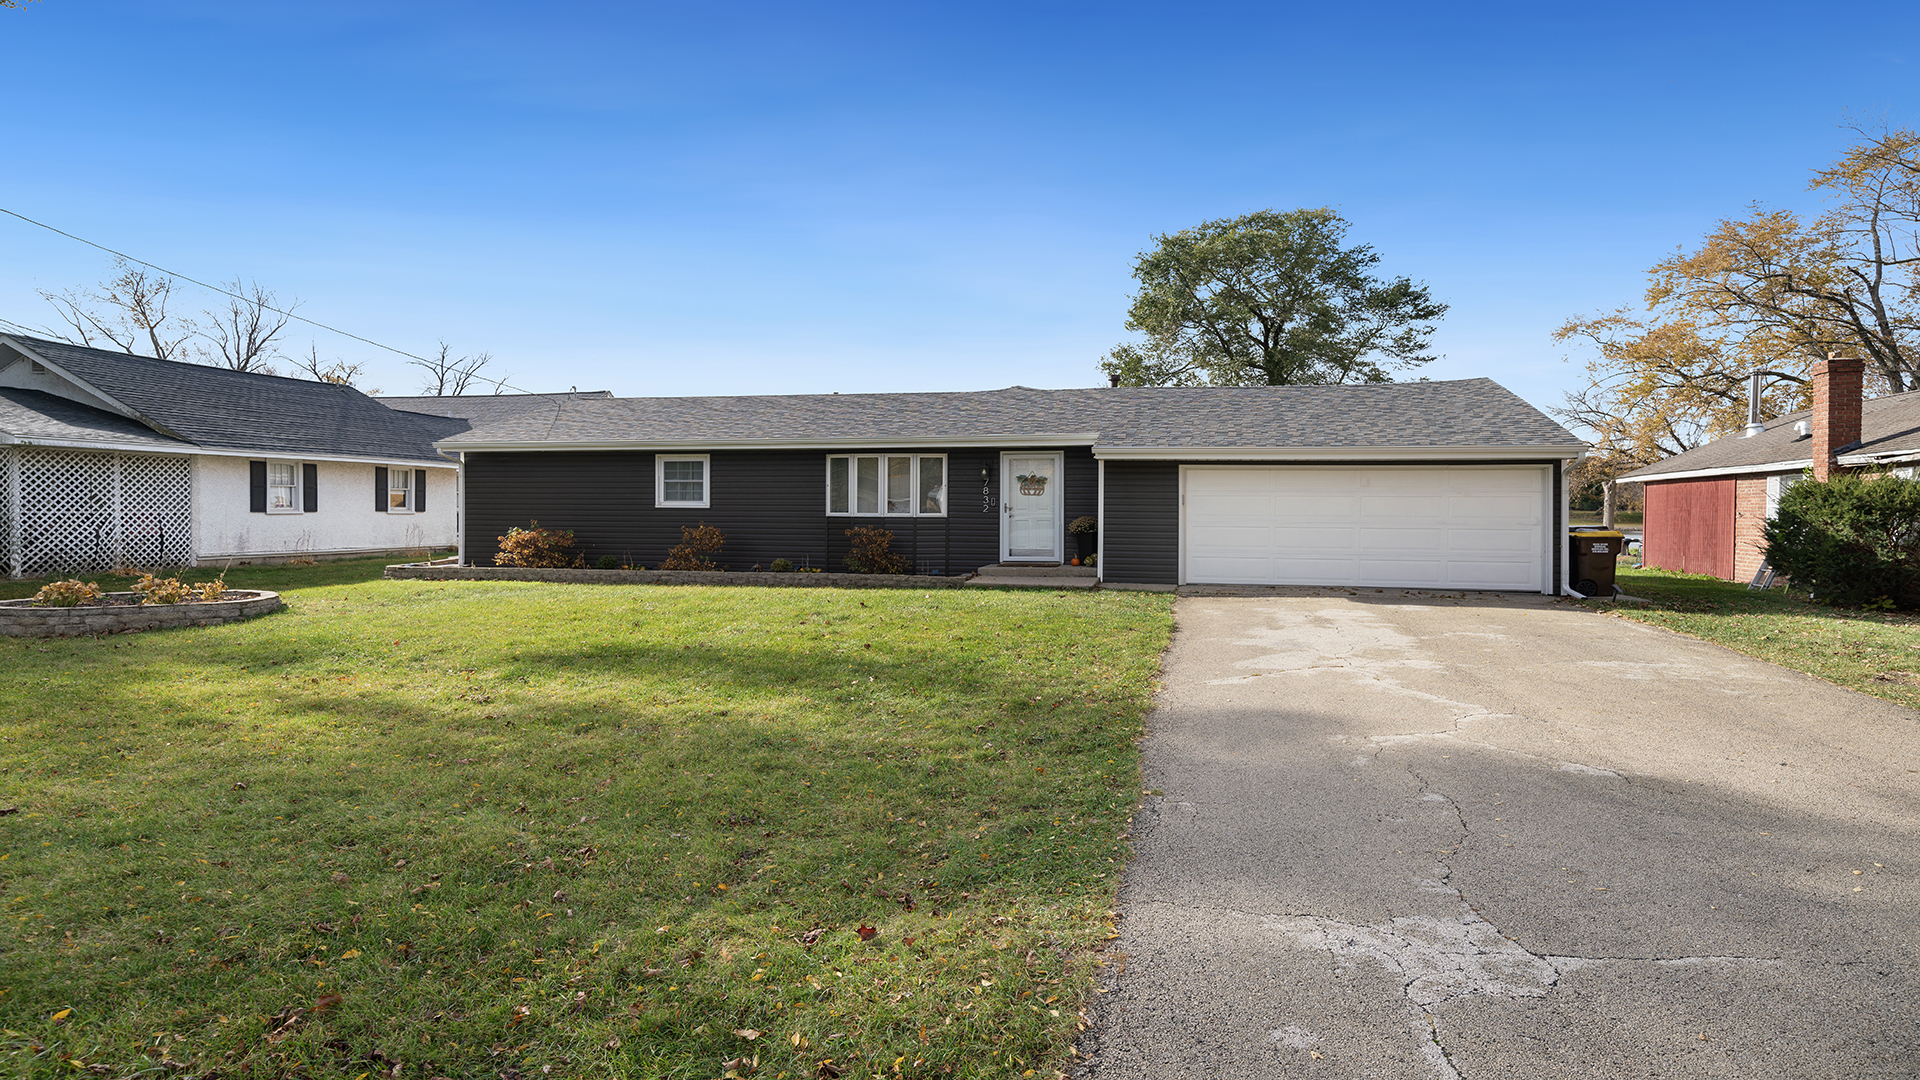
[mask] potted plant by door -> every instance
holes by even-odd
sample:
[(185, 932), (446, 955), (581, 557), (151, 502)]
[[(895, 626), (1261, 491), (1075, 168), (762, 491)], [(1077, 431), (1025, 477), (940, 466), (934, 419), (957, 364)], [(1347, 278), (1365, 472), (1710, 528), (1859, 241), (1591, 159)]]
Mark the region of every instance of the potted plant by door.
[(1074, 536), (1077, 547), (1077, 554), (1083, 561), (1095, 553), (1097, 538), (1098, 520), (1094, 517), (1089, 515), (1076, 518), (1068, 524), (1067, 531)]

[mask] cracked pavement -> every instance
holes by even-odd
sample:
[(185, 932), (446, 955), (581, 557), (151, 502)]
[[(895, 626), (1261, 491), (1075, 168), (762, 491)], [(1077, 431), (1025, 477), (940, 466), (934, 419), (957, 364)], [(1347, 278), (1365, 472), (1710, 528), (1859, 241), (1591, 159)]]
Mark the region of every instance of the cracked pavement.
[(1562, 1077), (1916, 1077), (1920, 1062), (1920, 714), (1676, 634), (1529, 595), (1297, 589), (1285, 595), (1184, 597), (1146, 745), (1148, 798), (1133, 825), (1137, 852), (1123, 883), (1120, 934), (1080, 1050), (1085, 1078), (1315, 1077), (1468, 1080)]

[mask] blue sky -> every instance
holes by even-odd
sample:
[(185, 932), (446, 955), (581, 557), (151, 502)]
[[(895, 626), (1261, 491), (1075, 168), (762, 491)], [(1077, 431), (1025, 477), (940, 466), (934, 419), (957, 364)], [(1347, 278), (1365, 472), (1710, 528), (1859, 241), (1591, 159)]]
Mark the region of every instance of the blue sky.
[[(653, 394), (925, 390), (1098, 384), (1097, 356), (1122, 338), (1132, 259), (1156, 234), (1258, 209), (1334, 205), (1385, 258), (1384, 270), (1424, 281), (1450, 305), (1429, 378), (1492, 377), (1544, 407), (1579, 379), (1549, 335), (1564, 318), (1637, 300), (1648, 264), (1755, 200), (1805, 208), (1807, 174), (1847, 145), (1846, 120), (1913, 126), (1920, 6), (1853, 4), (1843, 31), (1801, 4), (1606, 4), (1566, 14), (1538, 5), (916, 4), (275, 4), (42, 1), (0, 14), (10, 71), (0, 205), (206, 281), (244, 275), (302, 302), (301, 313), (403, 349), (490, 350), (518, 387)], [(8, 218), (0, 221), (0, 317), (39, 325), (53, 314), (34, 293), (99, 281), (109, 268), (102, 255)], [(412, 393), (418, 381), (396, 357), (301, 327), (291, 345), (367, 364), (375, 387)]]

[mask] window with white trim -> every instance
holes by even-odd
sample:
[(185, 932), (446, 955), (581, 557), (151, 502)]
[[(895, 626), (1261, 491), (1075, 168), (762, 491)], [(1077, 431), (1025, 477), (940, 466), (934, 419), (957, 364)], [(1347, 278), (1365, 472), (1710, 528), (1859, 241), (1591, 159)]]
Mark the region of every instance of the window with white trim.
[(827, 457), (827, 514), (831, 516), (945, 516), (947, 511), (947, 457), (943, 454), (847, 454)]
[(656, 507), (679, 507), (704, 508), (710, 505), (710, 455), (656, 455)]
[(267, 513), (289, 514), (302, 512), (300, 492), (300, 469), (296, 463), (269, 461), (267, 465)]
[(410, 469), (390, 468), (388, 472), (388, 512), (410, 513), (414, 510), (413, 491), (414, 470)]

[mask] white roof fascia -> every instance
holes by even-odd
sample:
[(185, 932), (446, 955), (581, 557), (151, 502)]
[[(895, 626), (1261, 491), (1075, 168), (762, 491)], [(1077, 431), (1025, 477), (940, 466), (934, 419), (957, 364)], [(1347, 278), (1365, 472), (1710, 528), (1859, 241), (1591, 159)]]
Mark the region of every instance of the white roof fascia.
[(958, 437), (912, 437), (827, 439), (606, 440), (571, 442), (546, 441), (532, 442), (488, 442), (442, 440), (432, 444), (444, 452), (638, 450), (669, 452), (751, 449), (792, 450), (836, 450), (855, 451), (921, 447), (1041, 447), (1090, 445), (1098, 438), (1097, 433), (1041, 435), (1001, 435)]
[(1906, 450), (1886, 451), (1874, 454), (1854, 454), (1841, 456), (1837, 459), (1839, 464), (1843, 466), (1857, 467), (1916, 460), (1920, 460), (1920, 449), (1904, 449)]
[[(29, 357), (34, 361), (109, 405), (126, 417), (154, 427), (158, 430), (163, 430), (138, 412), (92, 384), (68, 371), (55, 362), (48, 359), (9, 334), (0, 334), (0, 340)], [(176, 433), (165, 432), (171, 436)]]
[(1620, 477), (1623, 481), (1640, 483), (1757, 474), (1770, 474), (1796, 472), (1812, 467), (1812, 459), (1805, 459), (1684, 471), (1637, 477), (1631, 475)]
[(1586, 443), (1579, 444), (1484, 447), (1409, 446), (1321, 447), (1094, 447), (1094, 456), (1099, 459), (1293, 461), (1435, 460), (1440, 461), (1529, 459), (1534, 460), (1564, 460), (1582, 458), (1590, 451)]
[(397, 466), (406, 467), (457, 469), (460, 464), (454, 460), (434, 461), (380, 457), (361, 457), (305, 453), (297, 451), (211, 449), (192, 444), (174, 446), (18, 436), (0, 432), (0, 444), (103, 452), (140, 453), (180, 456), (204, 456)]

